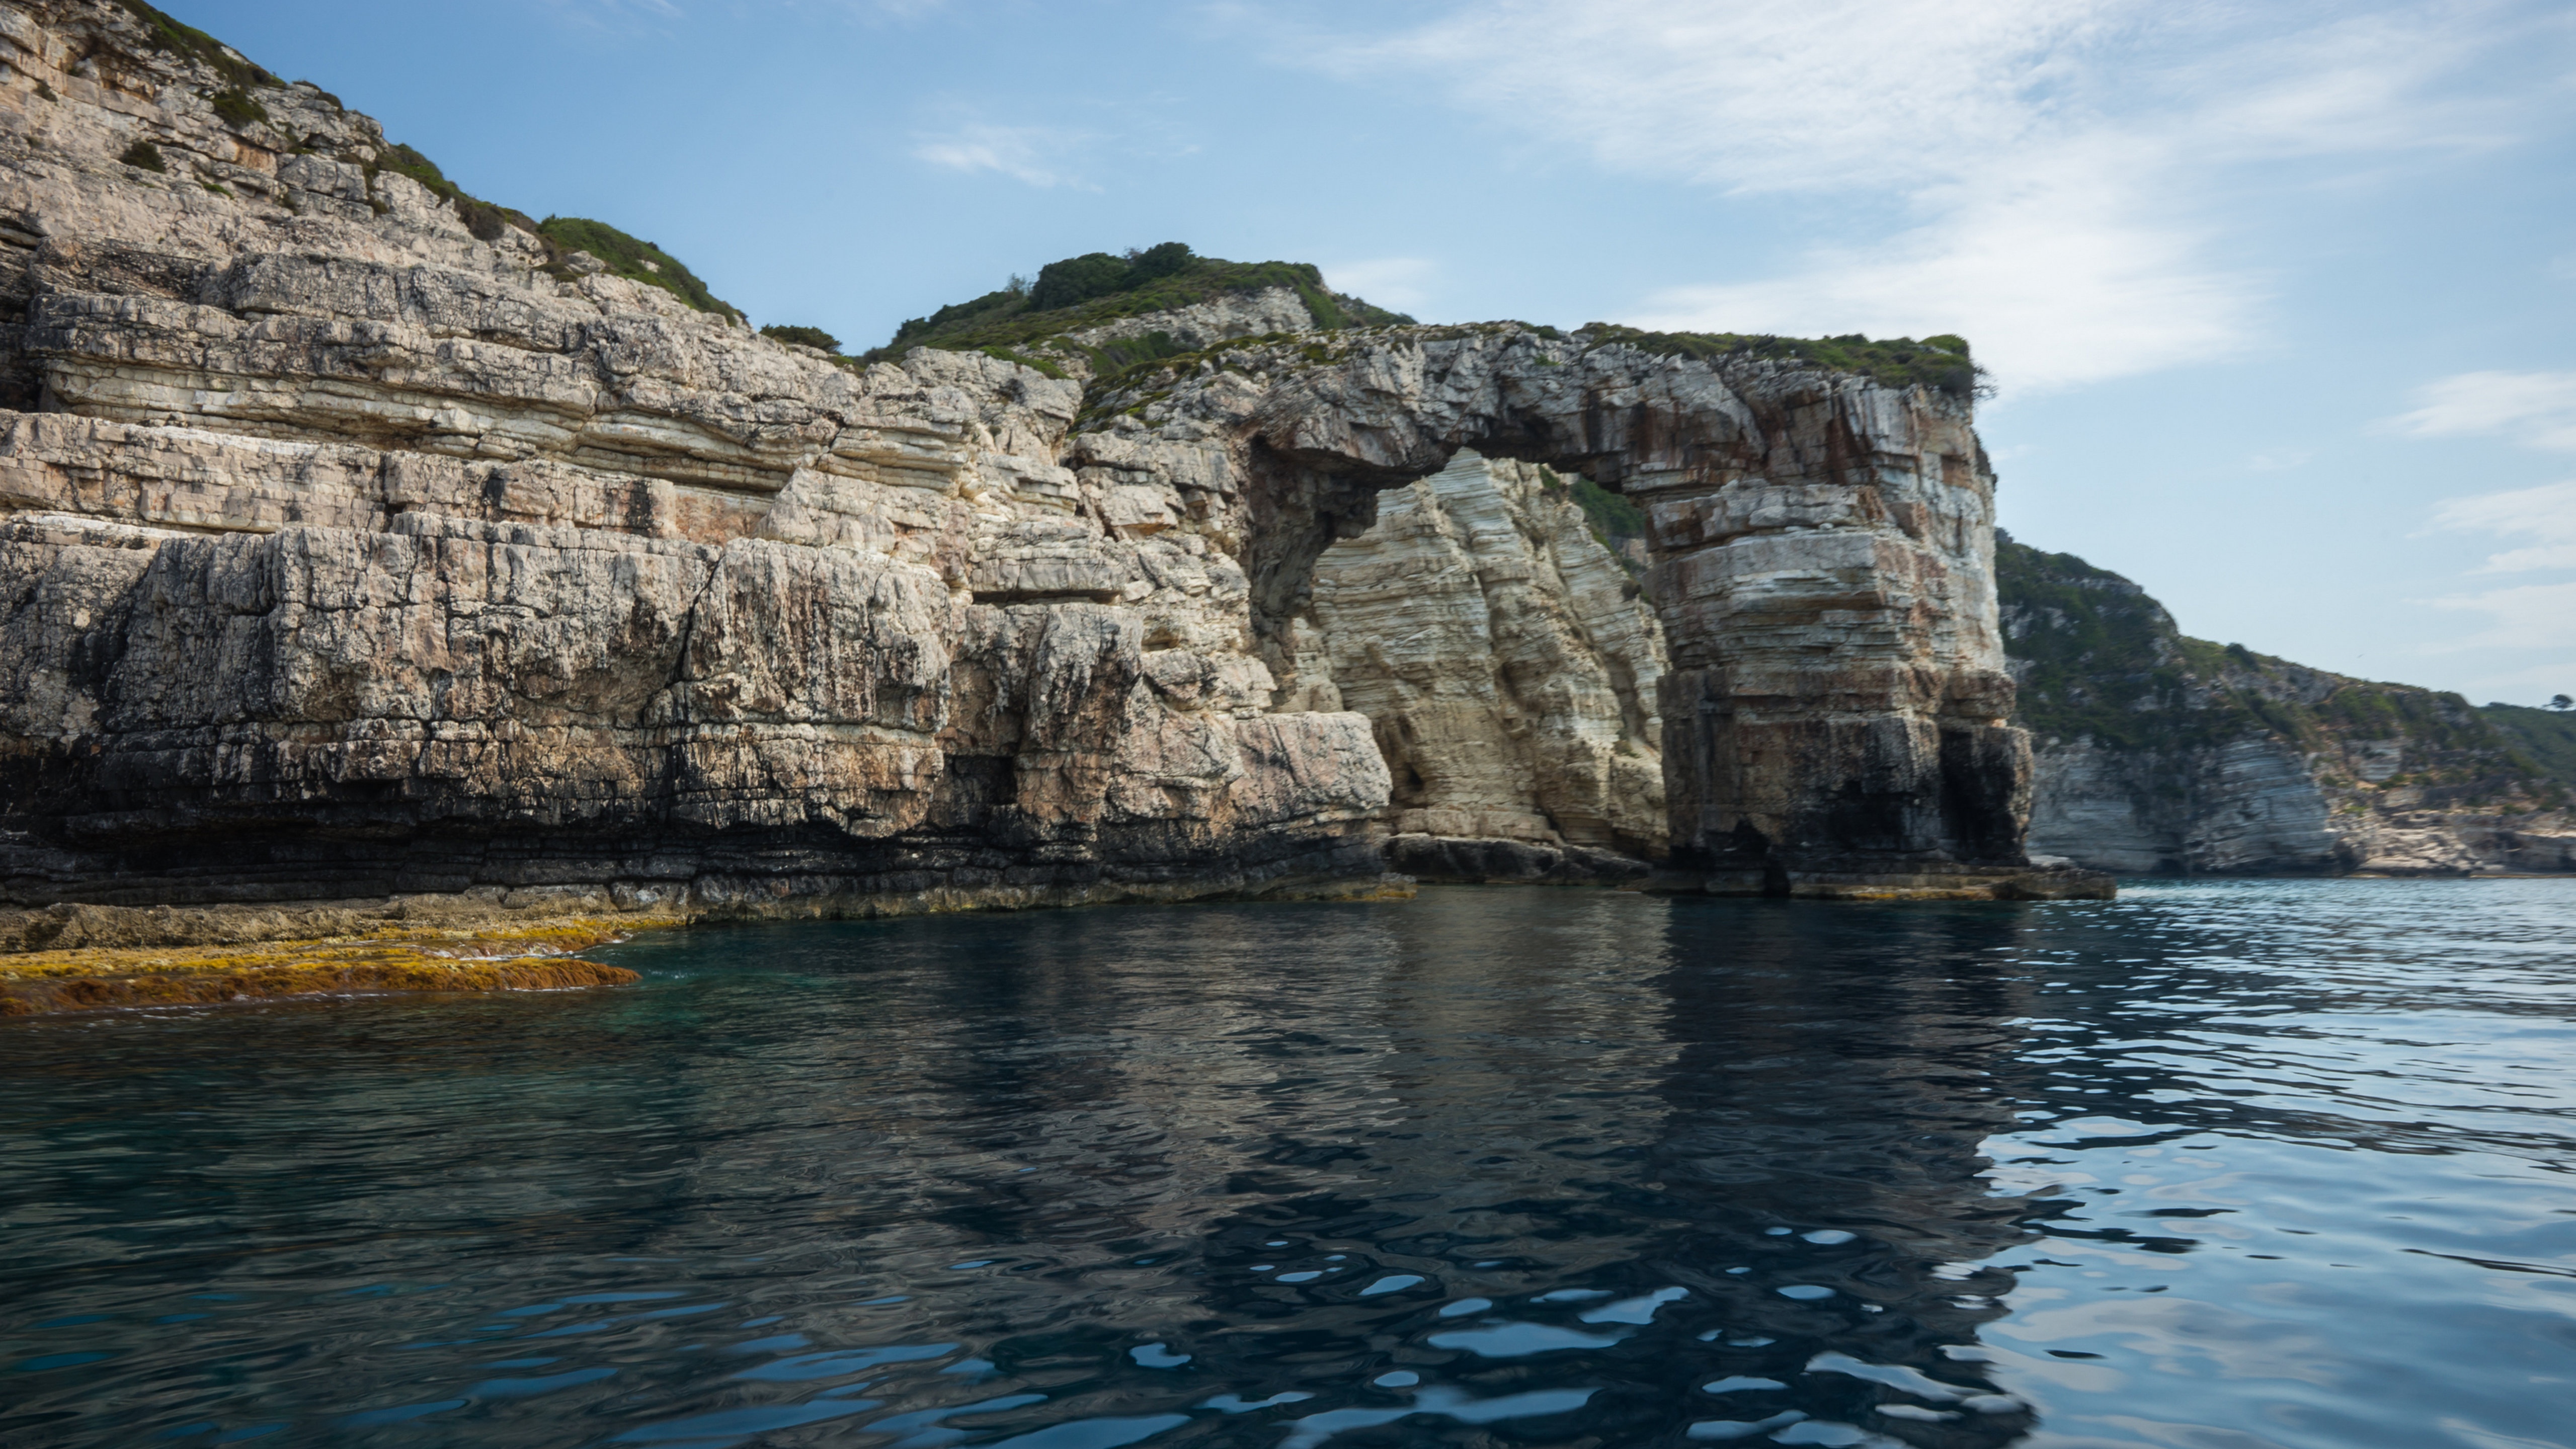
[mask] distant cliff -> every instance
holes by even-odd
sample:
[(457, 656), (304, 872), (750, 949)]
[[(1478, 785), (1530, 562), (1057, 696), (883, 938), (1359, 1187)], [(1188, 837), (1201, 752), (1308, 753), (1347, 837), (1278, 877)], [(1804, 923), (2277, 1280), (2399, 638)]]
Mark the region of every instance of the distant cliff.
[(1998, 534), (1996, 571), (2005, 645), (2019, 689), (2016, 719), (2032, 733), (2037, 768), (2028, 849), (2113, 872), (2449, 874), (2576, 871), (2576, 816), (2570, 808), (2576, 748), (2544, 753), (2557, 719), (2543, 711), (2478, 710), (2456, 694), (2364, 681), (2183, 635), (2167, 611), (2133, 582), (2066, 554), (2047, 553)]

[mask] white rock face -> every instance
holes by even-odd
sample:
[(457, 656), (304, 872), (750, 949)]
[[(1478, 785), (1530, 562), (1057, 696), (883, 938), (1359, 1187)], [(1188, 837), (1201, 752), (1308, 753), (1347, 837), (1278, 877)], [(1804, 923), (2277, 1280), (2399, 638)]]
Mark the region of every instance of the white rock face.
[[(2305, 873), (2350, 870), (2360, 858), (2330, 821), (2331, 809), (2298, 750), (2276, 739), (2257, 736), (2194, 752), (2180, 768), (2167, 761), (2150, 768), (2130, 752), (2109, 749), (2092, 740), (2049, 741), (2036, 752), (2037, 775), (2028, 849), (2065, 856), (2093, 869), (2122, 873)], [(2151, 803), (2161, 796), (2169, 808), (2157, 812)]]
[[(1360, 716), (1271, 710), (1272, 679), (1249, 648), (1248, 583), (1227, 542), (1244, 531), (1223, 479), (1195, 518), (1164, 478), (1089, 485), (1059, 461), (1082, 388), (979, 355), (931, 352), (855, 371), (484, 220), (391, 170), (378, 126), (307, 86), (251, 89), (266, 118), (228, 122), (212, 105), (232, 79), (164, 48), (122, 5), (56, 0), (0, 10), (0, 405), (0, 898), (164, 901), (464, 890), (686, 893), (704, 908), (878, 910), (1376, 886), (1387, 774)], [(1272, 325), (1282, 304), (1272, 296), (1212, 308), (1208, 324)], [(158, 148), (159, 171), (120, 161), (138, 141)]]
[[(2447, 875), (2576, 872), (2576, 819), (2564, 810), (2469, 808), (2441, 802), (2421, 787), (2375, 788), (2396, 774), (2385, 768), (2386, 742), (2306, 754), (2278, 737), (2258, 736), (2186, 750), (2119, 750), (2087, 738), (2046, 740), (2035, 749), (2036, 779), (2028, 849), (2067, 857), (2086, 868), (2122, 874), (2308, 874)], [(2359, 775), (2364, 767), (2379, 769), (2375, 782)]]
[[(1097, 347), (1115, 341), (1161, 332), (1180, 350), (1195, 351), (1232, 338), (1304, 332), (1316, 325), (1305, 303), (1292, 288), (1271, 287), (1250, 294), (1233, 294), (1188, 306), (1125, 319), (1065, 334), (1066, 341)], [(1087, 376), (1089, 368), (1080, 354), (1051, 349), (1072, 370)]]
[(1317, 563), (1310, 611), (1324, 649), (1299, 661), (1301, 687), (1332, 690), (1342, 706), (1368, 716), (1395, 781), (1394, 827), (1399, 833), (1564, 842), (1660, 858), (1669, 842), (1656, 697), (1667, 662), (1660, 626), (1627, 569), (1592, 535), (1582, 511), (1551, 472), (1461, 450), (1442, 472), (1378, 496), (1375, 526), (1327, 548)]
[[(378, 125), (311, 87), (261, 85), (218, 112), (238, 67), (171, 50), (112, 0), (6, 0), (0, 72), (0, 899), (162, 902), (474, 890), (682, 894), (709, 910), (882, 910), (1380, 887), (1390, 824), (1555, 836), (1691, 857), (1714, 880), (2007, 879), (2019, 865), (2029, 763), (1999, 651), (1990, 564), (1992, 492), (1965, 398), (1787, 363), (1511, 325), (1306, 330), (1297, 292), (1280, 288), (1110, 325), (1204, 349), (1112, 394), (981, 354), (915, 350), (900, 363), (847, 367), (613, 274), (397, 173)], [(1525, 470), (1457, 461), (1464, 450), (1542, 460), (1623, 491), (1651, 517), (1651, 579), (1670, 667), (1619, 569)], [(1319, 590), (1317, 561), (1378, 523), (1383, 514), (1440, 587), (1413, 599), (1362, 559)], [(1399, 739), (1419, 800), (1395, 820), (1381, 738)]]
[[(1348, 705), (1386, 671), (1337, 635), (1317, 573), (1336, 540), (1364, 539), (1384, 507), (1411, 507), (1390, 490), (1446, 471), (1462, 449), (1533, 460), (1613, 486), (1647, 514), (1652, 595), (1671, 659), (1647, 713), (1662, 720), (1668, 844), (1681, 868), (1711, 889), (1947, 889), (1950, 876), (1978, 875), (1982, 890), (2021, 866), (2028, 783), (2027, 739), (2006, 723), (2013, 691), (2002, 657), (1991, 568), (1992, 486), (1964, 399), (1742, 355), (1704, 359), (1625, 340), (1498, 325), (1352, 329), (1312, 341), (1245, 340), (1133, 376), (1089, 405), (1104, 422), (1071, 438), (1068, 459), (1087, 483), (1171, 483), (1191, 520), (1225, 529), (1222, 499), (1242, 496), (1248, 534), (1228, 535), (1250, 578), (1252, 627), (1280, 707)], [(1465, 769), (1485, 726), (1517, 706), (1473, 682), (1421, 679), (1377, 695), (1388, 721), (1430, 700), (1419, 762), (1456, 780), (1485, 831), (1612, 830), (1624, 786), (1571, 787), (1553, 804)], [(1463, 586), (1445, 602), (1385, 597), (1365, 607), (1448, 616), (1441, 632), (1471, 639)], [(1564, 706), (1568, 756), (1600, 757), (1606, 739), (1579, 706)], [(1487, 629), (1522, 606), (1478, 583)], [(1466, 539), (1479, 529), (1443, 510), (1444, 527)]]

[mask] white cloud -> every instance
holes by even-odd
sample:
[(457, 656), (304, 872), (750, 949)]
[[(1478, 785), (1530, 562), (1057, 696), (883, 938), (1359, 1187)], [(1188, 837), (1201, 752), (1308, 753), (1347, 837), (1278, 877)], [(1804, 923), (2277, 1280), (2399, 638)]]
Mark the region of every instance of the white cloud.
[(678, 5), (669, 0), (545, 0), (545, 5), (560, 18), (598, 30), (629, 29), (637, 18), (675, 18), (683, 14)]
[(2576, 649), (2576, 581), (2518, 586), (2431, 601), (2435, 608), (2487, 613), (2492, 621), (2487, 630), (2453, 641), (2444, 652), (2473, 648)]
[(2222, 356), (2244, 346), (2256, 300), (2251, 284), (2196, 264), (2205, 239), (2197, 229), (2140, 223), (2110, 160), (2076, 154), (2017, 180), (1983, 182), (1932, 222), (1859, 245), (1817, 248), (1788, 274), (1756, 282), (1678, 287), (1648, 299), (1641, 321), (1667, 329), (1807, 334), (1858, 331), (1878, 336), (1965, 333), (2002, 383), (2022, 389), (2068, 386)]
[(2528, 446), (2558, 449), (2576, 448), (2576, 372), (2526, 372), (2483, 371), (2460, 374), (2427, 385), (2417, 391), (2418, 408), (2389, 421), (2391, 429), (2415, 437), (2478, 436), (2506, 435)]
[(1430, 295), (1427, 288), (1435, 269), (1430, 260), (1407, 257), (1384, 257), (1327, 265), (1322, 268), (1327, 285), (1337, 292), (1397, 311), (1413, 311), (1425, 305)]
[(1089, 138), (1053, 127), (995, 125), (971, 121), (940, 135), (917, 135), (913, 156), (930, 164), (969, 173), (992, 172), (1041, 188), (1099, 189), (1082, 179), (1068, 164), (1069, 155)]
[[(2557, 483), (2448, 501), (2435, 512), (2434, 526), (2448, 530), (2489, 533), (2533, 540), (2529, 545), (2491, 555), (2480, 572), (2503, 573), (2576, 569), (2576, 478)], [(2487, 629), (2451, 642), (2438, 653), (2481, 648), (2533, 650), (2576, 649), (2576, 581), (2509, 586), (2428, 601), (2436, 608), (2487, 615)], [(2522, 687), (2564, 689), (2576, 680), (2576, 660), (2563, 660), (2480, 681), (2481, 687), (2508, 694)]]
[(2518, 100), (2499, 91), (2438, 95), (2518, 29), (2551, 25), (2549, 6), (2529, 0), (2425, 0), (2357, 15), (2337, 3), (2159, 5), (2150, 0), (1846, 0), (1486, 0), (1400, 34), (1308, 48), (1308, 63), (1352, 74), (1393, 74), (1448, 87), (1459, 105), (1588, 153), (1611, 170), (1685, 180), (1736, 195), (1831, 194), (1881, 218), (1763, 278), (1713, 280), (1656, 294), (1635, 319), (1652, 325), (1743, 331), (1965, 333), (2008, 391), (2067, 386), (2210, 358), (2257, 345), (2267, 285), (2226, 262), (2232, 165), (2492, 143), (2513, 130)]
[(2480, 571), (2493, 573), (2576, 568), (2576, 478), (2558, 483), (2453, 500), (2442, 505), (2435, 514), (2434, 525), (2446, 530), (2532, 537), (2535, 544), (2492, 555)]

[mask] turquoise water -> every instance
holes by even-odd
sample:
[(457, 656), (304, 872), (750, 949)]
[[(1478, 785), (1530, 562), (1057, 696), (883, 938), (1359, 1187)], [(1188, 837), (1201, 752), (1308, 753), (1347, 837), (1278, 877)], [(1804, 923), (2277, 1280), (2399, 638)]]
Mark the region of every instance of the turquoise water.
[(1434, 889), (1414, 903), (1147, 908), (668, 932), (601, 953), (647, 974), (637, 989), (496, 1000), (378, 1000), (41, 1019), (0, 1028), (0, 1442), (12, 1446), (202, 1445), (1121, 1446), (1869, 1444), (2209, 1448), (2576, 1444), (2576, 881), (2134, 884), (2117, 903), (1850, 906), (1502, 889)]

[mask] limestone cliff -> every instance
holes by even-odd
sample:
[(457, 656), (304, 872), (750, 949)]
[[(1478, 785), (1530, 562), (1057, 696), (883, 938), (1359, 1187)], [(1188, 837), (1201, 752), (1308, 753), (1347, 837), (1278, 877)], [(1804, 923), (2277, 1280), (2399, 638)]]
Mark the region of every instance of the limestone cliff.
[(0, 5), (1, 377), (17, 378), (0, 446), (0, 890), (22, 902), (312, 898), (478, 889), (743, 909), (790, 897), (826, 908), (1086, 900), (1374, 884), (1383, 868), (1370, 831), (1389, 781), (1359, 715), (1271, 710), (1271, 681), (1247, 648), (1247, 576), (1208, 533), (1161, 528), (1175, 494), (1090, 487), (1060, 462), (1081, 386), (978, 353), (926, 352), (863, 369), (760, 338), (725, 310), (581, 252), (451, 188), (366, 119), (310, 85), (287, 86), (145, 7), (68, 0)]
[[(1552, 723), (1450, 799), (1671, 858), (1692, 888), (2046, 893), (2094, 886), (2021, 864), (2030, 767), (2000, 649), (1990, 564), (1992, 485), (1971, 427), (1964, 343), (1820, 344), (1519, 327), (1422, 328), (1323, 290), (1309, 269), (1148, 254), (1086, 258), (908, 348), (857, 361), (760, 337), (659, 250), (597, 224), (543, 226), (476, 199), (318, 88), (288, 85), (139, 2), (0, 0), (0, 896), (23, 903), (305, 899), (451, 890), (709, 910), (863, 910), (1378, 888), (1390, 826), (1440, 823), (1432, 794), (1401, 816), (1381, 745), (1415, 719), (1510, 736), (1511, 709)], [(1380, 520), (1469, 543), (1447, 598), (1495, 641), (1490, 697), (1408, 682), (1359, 585), (1319, 582), (1318, 562)], [(1650, 597), (1671, 663), (1536, 472), (1489, 468), (1489, 504), (1434, 483), (1469, 449), (1605, 484), (1645, 509)], [(1665, 818), (1651, 819), (1657, 717)], [(1434, 756), (1398, 751), (1427, 789)]]
[[(1823, 893), (2097, 891), (2095, 883), (2036, 877), (2022, 861), (2029, 769), (2026, 736), (2013, 727), (1992, 583), (1992, 479), (1973, 431), (1963, 343), (1860, 344), (1835, 364), (1777, 339), (1647, 335), (1597, 325), (1571, 333), (1507, 323), (1462, 327), (1386, 326), (1237, 339), (1094, 379), (1066, 455), (1082, 478), (1105, 489), (1177, 484), (1184, 520), (1223, 538), (1248, 572), (1251, 633), (1284, 707), (1350, 695), (1338, 671), (1369, 646), (1326, 638), (1331, 612), (1317, 569), (1337, 540), (1367, 538), (1388, 491), (1446, 471), (1462, 449), (1559, 470), (1616, 490), (1645, 515), (1650, 596), (1667, 642), (1652, 714), (1661, 718), (1669, 888)], [(1379, 721), (1381, 741), (1401, 732), (1393, 714)], [(1412, 702), (1379, 693), (1397, 715)]]
[(2048, 554), (2003, 537), (1996, 557), (2007, 649), (2020, 682), (2020, 719), (2033, 733), (2038, 768), (2028, 849), (2114, 872), (2451, 874), (2576, 871), (2576, 822), (2565, 783), (2457, 695), (2354, 679), (2182, 635), (2167, 612), (2134, 583), (2065, 554)]
[[(1609, 537), (1597, 536), (1573, 490), (1591, 485), (1530, 465), (1486, 460), (1463, 448), (1442, 472), (1378, 495), (1376, 523), (1356, 538), (1334, 541), (1316, 562), (1308, 613), (1290, 621), (1296, 685), (1310, 707), (1353, 709), (1369, 717), (1395, 782), (1394, 848), (1400, 869), (1428, 878), (1563, 878), (1646, 873), (1599, 852), (1660, 859), (1669, 852), (1658, 693), (1668, 664), (1660, 622)], [(1459, 850), (1456, 841), (1514, 842), (1521, 848)]]

